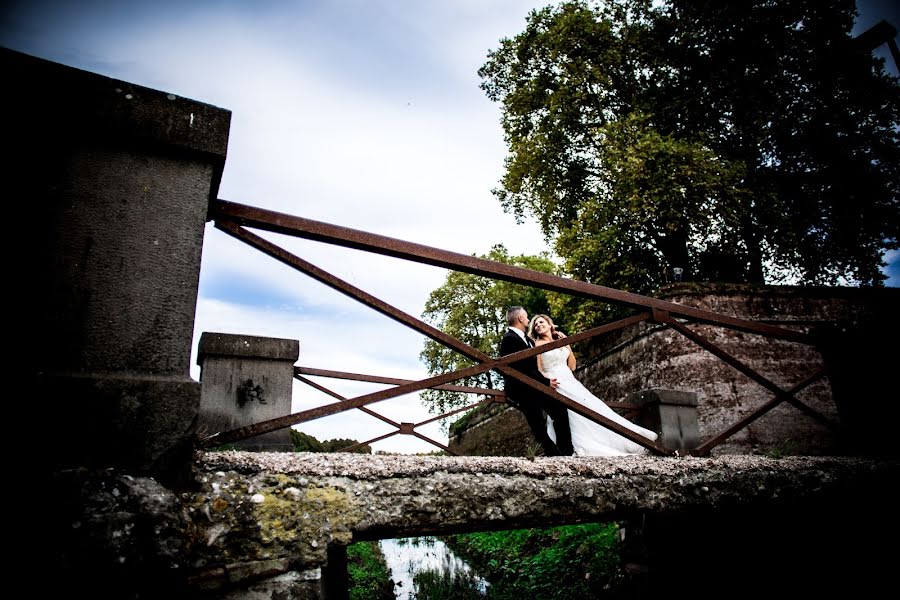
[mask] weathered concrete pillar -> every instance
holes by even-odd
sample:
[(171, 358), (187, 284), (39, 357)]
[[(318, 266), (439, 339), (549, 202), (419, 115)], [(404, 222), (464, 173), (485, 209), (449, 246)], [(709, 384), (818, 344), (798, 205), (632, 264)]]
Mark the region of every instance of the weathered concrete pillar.
[[(201, 368), (201, 398), (199, 428), (208, 434), (230, 430), (290, 414), (294, 371), (293, 366), (299, 356), (299, 341), (295, 340), (203, 332), (199, 344), (197, 361)], [(237, 449), (259, 451), (293, 451), (289, 428), (285, 428), (233, 443)]]
[(26, 263), (16, 299), (21, 311), (16, 317), (28, 326), (21, 359), (28, 382), (31, 414), (49, 417), (40, 423), (41, 436), (60, 448), (46, 458), (50, 470), (73, 467), (123, 467), (168, 482), (182, 482), (189, 474), (193, 432), (200, 400), (200, 385), (188, 376), (202, 245), (209, 200), (216, 197), (227, 150), (230, 111), (0, 48), (0, 58), (6, 86), (15, 92), (2, 97), (8, 175), (3, 182), (15, 204), (16, 228), (24, 229), (18, 254)]
[(329, 544), (327, 551), (327, 564), (322, 570), (322, 587), (325, 600), (350, 600), (349, 589), (350, 582), (348, 570), (348, 561), (347, 546), (343, 544)]
[(690, 449), (699, 446), (699, 431), (697, 409), (698, 402), (697, 393), (663, 389), (649, 389), (629, 395), (625, 401), (643, 406), (636, 422), (641, 426), (660, 433), (659, 443), (666, 448), (675, 449)]

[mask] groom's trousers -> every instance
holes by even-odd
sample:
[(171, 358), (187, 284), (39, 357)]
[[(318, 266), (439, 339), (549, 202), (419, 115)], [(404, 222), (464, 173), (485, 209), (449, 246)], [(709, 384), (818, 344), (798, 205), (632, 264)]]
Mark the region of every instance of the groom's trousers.
[[(524, 400), (514, 399), (510, 402), (522, 412), (530, 429), (547, 456), (570, 456), (574, 452), (571, 435), (567, 408), (547, 395), (536, 393)], [(545, 413), (549, 416), (553, 424), (556, 437), (556, 444), (548, 435)]]

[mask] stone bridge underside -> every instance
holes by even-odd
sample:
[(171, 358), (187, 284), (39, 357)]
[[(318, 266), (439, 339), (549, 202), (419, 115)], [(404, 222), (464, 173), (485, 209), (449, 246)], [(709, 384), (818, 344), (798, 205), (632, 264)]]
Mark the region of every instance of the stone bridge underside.
[[(851, 521), (878, 513), (884, 536), (897, 535), (896, 516), (888, 509), (888, 489), (900, 470), (895, 460), (837, 457), (788, 457), (777, 459), (756, 456), (579, 458), (432, 457), (341, 454), (214, 452), (196, 454), (196, 488), (174, 493), (151, 479), (115, 472), (67, 471), (54, 484), (59, 531), (66, 532), (59, 541), (62, 565), (71, 575), (141, 589), (145, 598), (150, 587), (170, 591), (181, 586), (216, 597), (246, 597), (235, 591), (264, 585), (268, 591), (283, 586), (286, 598), (313, 597), (316, 593), (300, 593), (304, 584), (319, 586), (318, 577), (336, 547), (358, 540), (607, 521), (626, 521), (664, 515), (696, 515), (699, 523), (715, 514), (765, 515), (827, 515)], [(673, 551), (690, 547), (683, 539), (672, 546)]]

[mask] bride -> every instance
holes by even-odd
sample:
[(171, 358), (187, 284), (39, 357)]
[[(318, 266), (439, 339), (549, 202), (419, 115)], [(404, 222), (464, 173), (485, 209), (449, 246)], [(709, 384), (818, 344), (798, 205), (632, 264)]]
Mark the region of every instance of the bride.
[[(568, 345), (538, 355), (538, 369), (548, 378), (556, 378), (559, 383), (557, 392), (581, 404), (587, 408), (643, 436), (655, 441), (658, 437), (656, 433), (636, 425), (615, 412), (580, 383), (573, 374), (576, 365), (575, 356)], [(575, 455), (586, 456), (618, 456), (647, 453), (646, 449), (621, 435), (570, 410), (568, 412)], [(531, 319), (527, 333), (535, 342), (536, 346), (543, 345), (565, 335), (558, 332), (549, 316), (540, 314)], [(548, 418), (548, 434), (555, 442), (555, 434), (552, 423)]]

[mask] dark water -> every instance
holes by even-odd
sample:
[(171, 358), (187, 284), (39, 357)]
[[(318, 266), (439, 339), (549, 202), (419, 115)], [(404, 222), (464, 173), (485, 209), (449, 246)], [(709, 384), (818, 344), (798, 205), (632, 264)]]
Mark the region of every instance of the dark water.
[(434, 571), (449, 580), (455, 579), (457, 575), (464, 575), (463, 579), (474, 583), (476, 588), (483, 596), (490, 584), (472, 571), (471, 567), (458, 557), (439, 539), (432, 537), (380, 540), (381, 548), (395, 585), (396, 599), (416, 599), (414, 580), (416, 574), (425, 571)]

